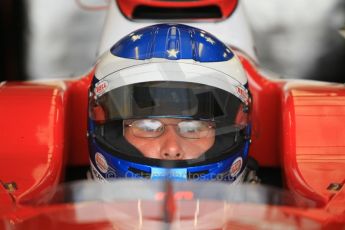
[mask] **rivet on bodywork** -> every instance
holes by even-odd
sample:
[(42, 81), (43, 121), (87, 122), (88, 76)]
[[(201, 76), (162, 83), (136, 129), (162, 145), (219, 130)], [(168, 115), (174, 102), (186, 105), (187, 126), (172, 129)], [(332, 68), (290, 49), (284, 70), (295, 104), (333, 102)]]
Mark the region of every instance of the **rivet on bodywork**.
[(338, 183), (331, 183), (327, 188), (327, 190), (332, 191), (338, 191), (342, 188), (342, 184)]

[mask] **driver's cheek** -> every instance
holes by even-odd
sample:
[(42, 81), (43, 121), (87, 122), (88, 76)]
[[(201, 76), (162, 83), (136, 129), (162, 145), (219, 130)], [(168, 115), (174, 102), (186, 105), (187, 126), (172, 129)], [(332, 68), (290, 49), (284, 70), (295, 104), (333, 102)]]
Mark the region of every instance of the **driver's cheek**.
[(183, 148), (187, 148), (186, 149), (185, 151), (189, 154), (186, 154), (185, 159), (194, 159), (199, 157), (203, 154), (213, 146), (215, 141), (215, 132), (216, 131), (212, 130), (207, 137), (202, 138), (198, 139), (185, 139), (186, 142), (185, 143), (183, 147)]
[(136, 143), (130, 143), (133, 145), (146, 157), (151, 158), (160, 158), (160, 144), (157, 138), (148, 138), (148, 141), (147, 139), (141, 140), (141, 139), (135, 142)]
[(130, 129), (126, 129), (124, 133), (124, 136), (126, 140), (142, 153), (145, 157), (154, 158), (159, 158), (160, 149), (160, 145), (159, 138), (140, 138), (133, 135), (129, 130)]
[(184, 148), (187, 153), (185, 156), (185, 159), (194, 159), (199, 157), (209, 149), (213, 146), (214, 142), (214, 138), (203, 138), (199, 139), (186, 139), (186, 141), (183, 145), (183, 150)]

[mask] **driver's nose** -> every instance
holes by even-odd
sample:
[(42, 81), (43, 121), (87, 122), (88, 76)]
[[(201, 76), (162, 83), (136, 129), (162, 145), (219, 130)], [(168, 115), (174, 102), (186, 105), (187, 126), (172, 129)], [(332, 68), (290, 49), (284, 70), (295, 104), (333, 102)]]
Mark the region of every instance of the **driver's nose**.
[(162, 159), (169, 160), (176, 160), (183, 159), (184, 155), (184, 153), (181, 145), (183, 140), (182, 139), (176, 132), (176, 130), (172, 127), (167, 127), (167, 129), (163, 135), (161, 141), (162, 146), (161, 144), (160, 154)]
[(168, 160), (175, 160), (182, 159), (181, 156), (183, 155), (180, 153), (175, 153), (167, 151), (166, 150), (163, 154), (162, 158)]

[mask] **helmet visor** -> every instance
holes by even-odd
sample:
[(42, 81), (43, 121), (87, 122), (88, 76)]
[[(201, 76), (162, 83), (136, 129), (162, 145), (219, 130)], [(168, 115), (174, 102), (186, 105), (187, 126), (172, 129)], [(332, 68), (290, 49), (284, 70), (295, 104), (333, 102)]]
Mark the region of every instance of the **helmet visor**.
[(186, 82), (164, 81), (153, 81), (151, 82), (144, 82), (127, 85), (114, 89), (98, 97), (91, 98), (90, 105), (90, 117), (94, 120), (99, 120), (99, 113), (102, 112), (102, 122), (121, 120), (148, 118), (175, 118), (213, 121), (222, 127), (227, 126), (227, 128), (239, 128), (247, 125), (247, 115), (245, 112), (245, 106), (240, 99), (228, 92), (211, 86), (196, 83)]

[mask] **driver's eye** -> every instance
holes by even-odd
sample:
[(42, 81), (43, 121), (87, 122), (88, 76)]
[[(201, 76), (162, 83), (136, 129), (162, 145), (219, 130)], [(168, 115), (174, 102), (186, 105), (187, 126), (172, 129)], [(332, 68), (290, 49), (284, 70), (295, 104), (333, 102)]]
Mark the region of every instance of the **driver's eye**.
[(156, 131), (161, 129), (163, 125), (162, 124), (160, 121), (154, 120), (138, 120), (140, 121), (136, 121), (132, 124), (133, 126), (143, 130), (152, 131)]
[(146, 119), (142, 119), (144, 120), (138, 120), (133, 122), (131, 125), (132, 130), (134, 135), (140, 137), (154, 137), (158, 136), (163, 132), (164, 128), (163, 124), (160, 121), (156, 120)]
[(202, 122), (198, 121), (182, 121), (184, 122), (180, 122), (178, 126), (179, 126), (179, 129), (183, 132), (196, 132), (204, 130), (208, 128), (208, 127), (207, 123)]

